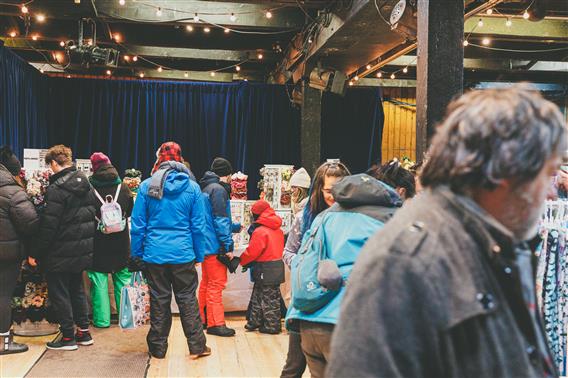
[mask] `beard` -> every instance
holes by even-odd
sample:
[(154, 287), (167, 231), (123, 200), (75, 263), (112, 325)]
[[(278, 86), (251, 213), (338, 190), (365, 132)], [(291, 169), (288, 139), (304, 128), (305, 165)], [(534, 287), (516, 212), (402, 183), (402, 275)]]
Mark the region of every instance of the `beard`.
[(504, 214), (504, 219), (507, 219), (507, 226), (519, 241), (526, 241), (531, 239), (537, 235), (542, 217), (546, 208), (546, 191), (540, 191), (535, 187), (529, 183), (521, 186), (512, 193), (511, 201)]

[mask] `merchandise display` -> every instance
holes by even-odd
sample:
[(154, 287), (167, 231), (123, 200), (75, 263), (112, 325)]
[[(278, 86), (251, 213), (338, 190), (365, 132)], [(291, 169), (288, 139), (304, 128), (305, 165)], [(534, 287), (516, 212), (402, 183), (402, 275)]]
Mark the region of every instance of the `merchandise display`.
[(129, 188), (134, 195), (134, 199), (136, 199), (137, 193), (142, 180), (142, 175), (141, 171), (132, 168), (126, 170), (125, 173), (124, 177), (123, 182), (126, 183)]
[(248, 244), (250, 239), (250, 235), (248, 233), (248, 229), (253, 221), (252, 215), (250, 210), (255, 201), (231, 200), (231, 211), (232, 221), (235, 223), (239, 223), (243, 226), (241, 232), (234, 234), (233, 235), (234, 246), (235, 250), (245, 249)]
[(77, 170), (82, 172), (88, 177), (92, 175), (92, 165), (90, 159), (76, 159), (75, 164), (77, 168)]
[(239, 171), (231, 176), (231, 190), (232, 188), (231, 196), (231, 200), (247, 200), (247, 186), (248, 176)]
[(259, 184), (259, 187), (262, 191), (261, 199), (263, 199), (270, 203), (271, 207), (276, 210), (291, 209), (291, 191), (290, 180), (294, 172), (294, 167), (291, 165), (265, 165), (260, 172), (263, 178)]

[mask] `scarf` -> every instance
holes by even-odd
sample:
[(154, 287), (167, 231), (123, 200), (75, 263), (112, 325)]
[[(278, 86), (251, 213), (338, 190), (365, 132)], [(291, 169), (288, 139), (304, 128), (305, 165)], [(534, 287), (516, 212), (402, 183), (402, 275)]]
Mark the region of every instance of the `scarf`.
[(165, 183), (169, 174), (174, 171), (186, 173), (191, 179), (195, 181), (195, 178), (189, 169), (183, 164), (179, 162), (175, 161), (167, 161), (162, 163), (161, 163), (156, 172), (152, 175), (148, 191), (148, 195), (153, 198), (160, 200), (163, 198), (163, 194)]

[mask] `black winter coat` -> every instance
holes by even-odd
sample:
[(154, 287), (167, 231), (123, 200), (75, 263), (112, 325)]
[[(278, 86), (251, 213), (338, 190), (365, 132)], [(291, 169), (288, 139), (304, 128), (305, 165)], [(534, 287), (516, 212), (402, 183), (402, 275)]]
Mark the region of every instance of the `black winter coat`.
[(25, 257), (24, 245), (24, 241), (30, 239), (32, 235), (36, 232), (39, 225), (39, 218), (34, 206), (28, 197), (24, 189), (19, 185), (11, 174), (4, 166), (0, 164), (0, 264), (19, 261)]
[(44, 272), (80, 272), (91, 267), (94, 247), (94, 236), (96, 227), (95, 208), (91, 201), (91, 188), (85, 175), (73, 166), (65, 169), (50, 177), (50, 184), (45, 195), (46, 205), (40, 217), (40, 227), (37, 238), (37, 242), (33, 257), (37, 258)]
[[(95, 233), (94, 246), (94, 252), (92, 270), (97, 272), (110, 273), (119, 271), (126, 267), (128, 259), (130, 256), (130, 242), (129, 229), (128, 224), (123, 232), (108, 234), (104, 234), (97, 230)], [(120, 181), (117, 171), (112, 165), (105, 165), (100, 168), (90, 179), (93, 186), (104, 200), (107, 195), (114, 196), (116, 193), (117, 185), (121, 185), (117, 202), (118, 202), (126, 218), (130, 218), (133, 207), (133, 196), (128, 186)], [(97, 218), (101, 219), (100, 209), (102, 204), (93, 192), (91, 196), (91, 202), (96, 210)]]

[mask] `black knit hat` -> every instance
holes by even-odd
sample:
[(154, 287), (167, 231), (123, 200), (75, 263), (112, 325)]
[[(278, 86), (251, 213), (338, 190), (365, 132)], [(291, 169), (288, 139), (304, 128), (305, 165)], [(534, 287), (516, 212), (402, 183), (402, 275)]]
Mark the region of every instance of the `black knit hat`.
[(14, 176), (18, 176), (22, 168), (20, 162), (16, 156), (8, 146), (0, 147), (0, 164), (4, 165), (9, 172)]
[(220, 177), (224, 177), (232, 174), (233, 173), (233, 169), (231, 163), (227, 160), (223, 158), (218, 157), (213, 160), (211, 167), (211, 171), (216, 174)]

